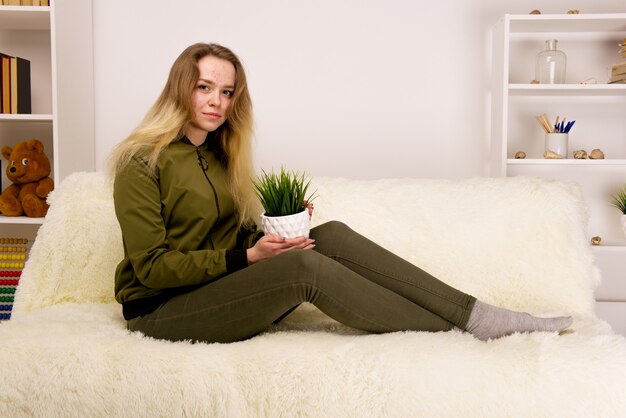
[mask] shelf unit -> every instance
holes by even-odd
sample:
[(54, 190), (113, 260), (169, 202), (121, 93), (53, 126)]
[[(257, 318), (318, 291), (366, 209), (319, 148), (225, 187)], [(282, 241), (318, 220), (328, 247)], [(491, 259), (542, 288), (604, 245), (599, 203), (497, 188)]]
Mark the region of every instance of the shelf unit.
[[(56, 186), (69, 174), (76, 171), (91, 171), (95, 169), (94, 107), (93, 82), (93, 59), (92, 4), (90, 0), (78, 2), (67, 0), (56, 0), (49, 6), (0, 6), (0, 52), (10, 55), (23, 57), (31, 61), (31, 90), (32, 114), (0, 114), (0, 146), (8, 145), (12, 146), (27, 139), (36, 138), (43, 142), (45, 152), (51, 161), (52, 177)], [(32, 242), (43, 219), (20, 217), (6, 217), (0, 215), (0, 236), (17, 235), (28, 238)], [(3, 161), (2, 184), (5, 189), (10, 183), (4, 169), (6, 165)]]
[[(92, 1), (54, 0), (51, 6), (0, 6), (0, 52), (28, 59), (31, 64), (31, 94), (32, 114), (0, 114), (0, 146), (13, 146), (20, 142), (33, 138), (39, 139), (44, 145), (44, 151), (50, 160), (52, 168), (51, 176), (57, 186), (69, 173), (76, 171), (91, 171), (95, 169), (92, 24)], [(8, 217), (0, 215), (0, 238), (24, 238), (28, 240), (25, 251), (29, 252), (44, 218)], [(9, 319), (11, 302), (3, 302), (0, 312), (0, 320)], [(2, 163), (2, 189), (6, 188), (10, 183), (5, 173), (6, 161)], [(20, 270), (19, 265), (1, 269), (16, 272)], [(14, 291), (16, 285), (9, 285), (5, 290)]]
[[(618, 44), (626, 37), (626, 14), (607, 14), (505, 15), (495, 26), (493, 32), (493, 78), (491, 152), (491, 175), (496, 176), (522, 175), (547, 177), (577, 182), (581, 185), (590, 210), (589, 236), (601, 236), (606, 245), (613, 245), (623, 249), (626, 260), (626, 238), (622, 232), (619, 212), (609, 205), (609, 196), (626, 184), (626, 84), (607, 84), (611, 64), (626, 60), (620, 56)], [(551, 85), (529, 84), (534, 77), (534, 60), (537, 53), (543, 50), (547, 39), (559, 39), (558, 48), (566, 53), (568, 61), (567, 65), (566, 84)], [(569, 158), (561, 160), (543, 159), (544, 145), (543, 132), (534, 116), (544, 113), (553, 121), (557, 115), (578, 121), (570, 133)], [(588, 152), (595, 148), (602, 149), (607, 157), (603, 160), (574, 160), (571, 155), (572, 150), (584, 149)], [(514, 159), (516, 151), (525, 151), (527, 159)], [(595, 78), (598, 84), (579, 84), (590, 78)]]
[[(31, 64), (31, 94), (32, 114), (0, 114), (0, 146), (14, 146), (18, 143), (33, 138), (39, 139), (44, 145), (44, 150), (51, 162), (52, 170), (51, 176), (57, 186), (69, 173), (76, 171), (93, 171), (95, 167), (92, 24), (92, 1), (55, 0), (51, 6), (0, 6), (0, 52), (29, 60)], [(35, 240), (44, 218), (8, 217), (0, 215), (0, 238), (27, 239), (26, 256)], [(10, 319), (12, 300), (0, 303), (0, 320)], [(19, 274), (22, 266), (18, 263), (7, 263), (1, 270)], [(18, 251), (9, 249), (11, 245), (22, 245), (11, 240), (3, 240), (3, 252), (12, 253)], [(2, 190), (10, 184), (5, 172), (6, 164), (5, 160), (2, 165)], [(15, 292), (17, 285), (4, 283), (2, 291)]]
[[(626, 239), (621, 228), (621, 214), (609, 204), (609, 196), (626, 185), (626, 84), (608, 84), (611, 64), (626, 61), (619, 53), (619, 45), (626, 37), (626, 14), (604, 14), (504, 15), (493, 28), (493, 50), (491, 144), (490, 167), (492, 176), (524, 176), (550, 178), (579, 183), (588, 208), (590, 217), (587, 237), (600, 236), (603, 244), (592, 248), (605, 282), (596, 296), (598, 303), (598, 312), (610, 316), (609, 321), (618, 332), (626, 333), (626, 323), (618, 318), (618, 314), (626, 318)], [(545, 40), (558, 39), (558, 48), (567, 55), (566, 84), (550, 85), (533, 84), (535, 55), (545, 49)], [(534, 117), (545, 113), (552, 122), (558, 116), (577, 121), (569, 135), (569, 154), (567, 159), (558, 160), (544, 159), (544, 132)], [(594, 148), (602, 149), (606, 160), (577, 160), (572, 158), (572, 151), (583, 149), (589, 153)], [(516, 151), (524, 151), (528, 157), (524, 159), (514, 159)], [(615, 298), (607, 296), (616, 289), (622, 289)], [(596, 79), (596, 84), (580, 84), (590, 79)]]

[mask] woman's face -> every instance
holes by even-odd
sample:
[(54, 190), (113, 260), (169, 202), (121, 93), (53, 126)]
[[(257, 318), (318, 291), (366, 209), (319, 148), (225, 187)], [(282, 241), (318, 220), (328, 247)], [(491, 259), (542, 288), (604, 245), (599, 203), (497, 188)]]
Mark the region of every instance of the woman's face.
[(206, 138), (207, 133), (214, 131), (222, 125), (227, 119), (235, 87), (236, 73), (234, 65), (226, 60), (212, 56), (206, 56), (198, 61), (199, 78), (194, 89), (191, 100), (194, 119), (186, 134), (190, 141), (196, 145), (202, 144)]

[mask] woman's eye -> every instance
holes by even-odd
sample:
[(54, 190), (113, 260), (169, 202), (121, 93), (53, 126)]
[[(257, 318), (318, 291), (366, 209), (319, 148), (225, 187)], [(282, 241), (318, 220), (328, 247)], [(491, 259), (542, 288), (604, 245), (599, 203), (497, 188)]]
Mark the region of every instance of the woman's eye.
[(225, 90), (224, 93), (227, 97), (232, 97), (234, 94), (234, 92), (229, 90)]
[(200, 85), (197, 87), (199, 90), (203, 90), (207, 91), (209, 90), (209, 86), (205, 85)]

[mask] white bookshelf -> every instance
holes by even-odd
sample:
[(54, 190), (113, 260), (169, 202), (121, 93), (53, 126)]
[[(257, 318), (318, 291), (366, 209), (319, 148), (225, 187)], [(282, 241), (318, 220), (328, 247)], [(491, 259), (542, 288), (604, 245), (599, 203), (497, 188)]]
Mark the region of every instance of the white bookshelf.
[(509, 84), (508, 88), (510, 96), (521, 96), (525, 95), (532, 96), (621, 96), (626, 95), (626, 85), (622, 84), (572, 84), (550, 85), (520, 84)]
[[(0, 146), (11, 146), (28, 139), (35, 138), (41, 140), (44, 145), (44, 150), (52, 165), (52, 176), (56, 187), (69, 174), (76, 171), (91, 171), (95, 169), (95, 150), (94, 127), (92, 1), (55, 0), (50, 6), (0, 6), (0, 52), (13, 56), (19, 56), (31, 61), (31, 94), (32, 114), (0, 114)], [(0, 236), (25, 236), (32, 242), (43, 219), (23, 217), (10, 217), (0, 216)], [(6, 160), (2, 162), (2, 189), (11, 184), (5, 174)]]
[(0, 122), (4, 123), (17, 122), (41, 122), (52, 123), (53, 119), (53, 114), (0, 114)]
[(50, 11), (50, 7), (46, 6), (32, 6), (28, 7), (22, 6), (2, 6), (2, 12), (0, 15), (0, 27), (4, 30), (42, 30), (49, 31), (51, 28)]
[[(626, 13), (606, 14), (504, 15), (493, 28), (493, 50), (491, 144), (490, 168), (492, 176), (526, 176), (550, 178), (577, 183), (581, 188), (590, 215), (588, 237), (600, 236), (603, 244), (592, 247), (604, 279), (603, 286), (597, 293), (598, 313), (610, 321), (617, 331), (626, 333), (625, 324), (621, 317), (626, 318), (626, 239), (621, 228), (621, 213), (609, 205), (609, 196), (626, 185), (626, 84), (608, 84), (611, 64), (626, 61), (619, 53), (618, 45), (626, 36)], [(545, 40), (557, 39), (559, 48), (567, 55), (566, 84), (552, 85), (533, 84), (535, 55), (545, 49)], [(556, 160), (544, 159), (544, 133), (534, 116), (546, 113), (552, 122), (558, 116), (577, 121), (569, 135), (569, 159)], [(585, 149), (588, 153), (597, 147), (605, 153), (605, 160), (575, 160), (572, 155), (573, 150)], [(524, 159), (514, 159), (516, 151), (524, 151), (528, 157)], [(596, 84), (580, 84), (587, 79), (596, 79)]]

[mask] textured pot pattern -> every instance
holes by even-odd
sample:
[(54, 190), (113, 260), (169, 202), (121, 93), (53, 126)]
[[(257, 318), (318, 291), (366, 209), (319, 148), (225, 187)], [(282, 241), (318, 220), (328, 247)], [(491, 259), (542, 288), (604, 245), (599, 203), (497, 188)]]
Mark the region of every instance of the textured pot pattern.
[(261, 224), (263, 231), (267, 234), (277, 234), (285, 238), (290, 238), (302, 236), (307, 237), (309, 236), (310, 224), (309, 215), (307, 210), (303, 210), (302, 212), (292, 215), (273, 217), (269, 217), (262, 214), (261, 217)]

